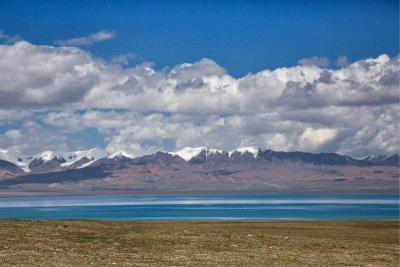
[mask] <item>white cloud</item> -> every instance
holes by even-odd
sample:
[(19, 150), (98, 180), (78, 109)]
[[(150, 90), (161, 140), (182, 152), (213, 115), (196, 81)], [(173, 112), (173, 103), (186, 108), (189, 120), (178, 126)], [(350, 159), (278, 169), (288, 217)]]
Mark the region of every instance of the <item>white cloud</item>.
[(328, 67), (330, 63), (328, 58), (324, 57), (319, 57), (313, 56), (315, 57), (307, 58), (303, 58), (298, 60), (298, 64), (304, 66), (311, 66), (324, 67)]
[(339, 67), (345, 67), (349, 65), (349, 61), (347, 57), (348, 56), (342, 56), (338, 57), (336, 61), (336, 65)]
[(9, 138), (13, 140), (17, 140), (21, 139), (22, 135), (20, 131), (21, 130), (15, 129), (11, 129), (13, 130), (9, 130), (3, 135), (7, 138)]
[(55, 44), (65, 46), (88, 46), (93, 44), (111, 39), (115, 36), (114, 32), (104, 30), (93, 33), (87, 35), (87, 36), (68, 39), (62, 40), (57, 40), (56, 39)]
[(30, 112), (26, 111), (18, 110), (12, 110), (8, 109), (6, 110), (0, 109), (0, 126), (2, 126), (2, 124), (8, 124), (21, 119), (23, 118), (31, 115)]
[[(400, 57), (391, 58), (386, 55), (358, 61), (338, 69), (321, 68), (315, 65), (297, 66), (263, 71), (238, 78), (231, 77), (228, 72), (210, 58), (157, 71), (151, 63), (143, 63), (134, 67), (123, 67), (124, 61), (108, 61), (97, 58), (79, 48), (67, 47), (38, 46), (25, 42), (18, 42), (12, 45), (0, 45), (0, 122), (8, 123), (13, 120), (28, 121), (33, 117), (42, 123), (32, 127), (23, 126), (18, 129), (24, 138), (27, 132), (40, 138), (16, 142), (5, 136), (0, 136), (0, 147), (17, 146), (26, 151), (35, 150), (39, 147), (47, 149), (65, 147), (73, 137), (69, 134), (91, 128), (97, 129), (106, 141), (106, 148), (111, 151), (126, 150), (136, 155), (161, 150), (173, 150), (188, 146), (209, 146), (229, 150), (245, 146), (267, 147), (279, 150), (334, 151), (357, 156), (372, 153), (390, 153), (398, 151), (399, 85)], [(52, 136), (60, 144), (52, 145), (44, 136)], [(40, 114), (28, 115), (39, 110)]]
[(13, 45), (0, 45), (0, 70), (3, 75), (0, 78), (0, 107), (24, 106), (41, 107), (70, 104), (77, 108), (96, 108), (127, 109), (138, 112), (165, 112), (195, 114), (247, 114), (273, 111), (278, 108), (291, 109), (302, 109), (313, 106), (355, 106), (395, 104), (398, 100), (398, 73), (400, 69), (399, 57), (390, 59), (387, 55), (359, 61), (338, 70), (324, 69), (314, 66), (300, 66), (267, 70), (236, 79), (229, 75), (226, 70), (210, 59), (203, 59), (195, 63), (178, 65), (170, 69), (157, 71), (147, 62), (129, 69), (92, 57), (89, 53), (77, 48), (67, 47), (35, 46), (26, 42), (18, 42)]
[[(394, 153), (398, 147), (398, 140), (397, 133), (400, 129), (396, 123), (399, 118), (399, 108), (391, 105), (386, 113), (382, 113), (382, 107), (371, 108), (367, 107), (315, 109), (310, 112), (321, 114), (319, 120), (306, 120), (295, 118), (288, 120), (279, 114), (233, 115), (224, 116), (214, 115), (191, 115), (152, 113), (148, 114), (125, 111), (112, 111), (100, 110), (83, 112), (52, 112), (42, 118), (45, 123), (67, 132), (73, 132), (88, 128), (96, 128), (104, 135), (108, 144), (107, 149), (113, 151), (126, 150), (130, 153), (137, 155), (150, 153), (160, 150), (171, 150), (175, 147), (179, 149), (188, 146), (208, 146), (220, 149), (230, 150), (245, 146), (252, 146), (289, 151), (295, 150), (316, 151), (335, 151), (350, 155), (362, 156), (376, 152), (383, 153)], [(333, 123), (330, 117), (337, 115)], [(173, 147), (168, 146), (172, 141)], [(359, 113), (363, 114), (361, 119)]]
[(300, 147), (306, 150), (315, 150), (325, 143), (331, 140), (336, 136), (337, 132), (335, 129), (323, 128), (320, 129), (306, 128), (304, 132), (302, 134), (299, 139), (300, 145)]
[(99, 81), (101, 63), (91, 58), (89, 54), (79, 49), (66, 47), (57, 48), (46, 46), (36, 46), (24, 41), (20, 41), (12, 45), (0, 45), (0, 85), (0, 108), (14, 108), (19, 106), (28, 107), (38, 107), (67, 104), (81, 100), (87, 92), (91, 90), (95, 84)]
[(9, 130), (4, 134), (0, 134), (0, 148), (5, 148), (10, 149), (28, 154), (31, 154), (41, 152), (45, 150), (62, 151), (68, 150), (67, 141), (67, 136), (60, 131), (43, 127), (43, 126), (35, 122), (29, 121), (27, 120), (21, 125), (19, 129), (13, 129)]
[(11, 44), (21, 40), (21, 37), (17, 35), (13, 36), (5, 34), (4, 32), (0, 30), (0, 42), (6, 43), (7, 44)]
[(118, 55), (111, 58), (111, 62), (116, 64), (125, 65), (123, 66), (127, 65), (133, 60), (140, 58), (137, 54), (133, 53), (128, 53), (126, 54)]

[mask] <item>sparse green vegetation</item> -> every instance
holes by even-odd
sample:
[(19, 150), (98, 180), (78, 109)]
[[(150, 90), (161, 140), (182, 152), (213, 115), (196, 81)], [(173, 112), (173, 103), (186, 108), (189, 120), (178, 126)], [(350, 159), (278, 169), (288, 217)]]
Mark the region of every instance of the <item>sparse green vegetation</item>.
[(9, 266), (137, 266), (263, 266), (268, 265), (283, 266), (287, 265), (296, 266), (342, 266), (346, 265), (363, 266), (399, 266), (399, 221), (379, 221), (291, 222), (114, 222), (92, 221), (29, 221), (1, 220), (0, 225), (0, 266)]

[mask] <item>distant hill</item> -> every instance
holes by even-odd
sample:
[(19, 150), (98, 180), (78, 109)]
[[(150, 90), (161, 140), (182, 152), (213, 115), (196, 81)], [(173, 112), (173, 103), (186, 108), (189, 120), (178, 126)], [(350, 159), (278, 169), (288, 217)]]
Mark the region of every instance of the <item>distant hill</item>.
[(123, 151), (111, 154), (98, 149), (69, 152), (45, 152), (32, 155), (24, 155), (14, 151), (0, 150), (0, 194), (39, 192), (43, 194), (54, 193), (82, 193), (86, 194), (107, 193), (145, 193), (160, 192), (173, 193), (196, 192), (397, 192), (399, 181), (399, 156), (395, 154), (386, 156), (370, 156), (363, 159), (358, 159), (334, 153), (282, 152), (252, 148), (253, 147), (242, 148), (232, 151), (226, 151), (203, 147), (187, 148), (174, 152), (158, 152), (154, 154), (135, 157)]

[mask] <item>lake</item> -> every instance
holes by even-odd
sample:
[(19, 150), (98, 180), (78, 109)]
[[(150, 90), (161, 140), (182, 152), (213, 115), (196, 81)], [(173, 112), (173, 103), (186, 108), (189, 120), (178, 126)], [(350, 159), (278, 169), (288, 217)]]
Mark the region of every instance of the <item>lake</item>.
[(47, 197), (0, 198), (0, 218), (19, 219), (74, 219), (121, 220), (310, 220), (317, 219), (321, 220), (350, 219), (399, 219), (399, 195), (385, 194), (354, 194), (350, 195), (334, 194), (267, 194), (265, 195), (196, 195), (174, 196), (81, 196)]

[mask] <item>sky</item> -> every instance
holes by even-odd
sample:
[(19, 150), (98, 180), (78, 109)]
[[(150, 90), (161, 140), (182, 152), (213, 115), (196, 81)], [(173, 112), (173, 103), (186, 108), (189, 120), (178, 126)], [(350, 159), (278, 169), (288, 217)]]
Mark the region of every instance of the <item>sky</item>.
[(79, 150), (97, 147), (113, 152), (124, 150), (135, 155), (149, 154), (159, 150), (174, 151), (187, 146), (206, 146), (228, 150), (249, 146), (287, 151), (334, 152), (360, 157), (372, 154), (386, 154), (398, 152), (399, 148), (399, 22), (399, 1), (17, 1), (4, 1), (0, 2), (0, 148), (17, 150), (27, 154), (47, 150)]

